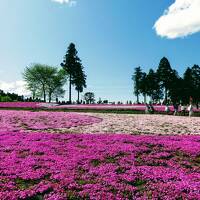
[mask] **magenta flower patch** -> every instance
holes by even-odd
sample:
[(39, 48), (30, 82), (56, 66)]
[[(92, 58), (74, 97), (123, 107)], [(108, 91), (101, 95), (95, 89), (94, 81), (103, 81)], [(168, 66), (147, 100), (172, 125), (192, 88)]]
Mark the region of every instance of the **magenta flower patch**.
[(0, 108), (37, 108), (41, 107), (38, 102), (0, 102)]
[(39, 133), (2, 132), (0, 135), (0, 200), (29, 199), (62, 200), (67, 199), (168, 199), (172, 200), (181, 199), (200, 199), (200, 136), (143, 136), (117, 135), (61, 134)]
[(14, 131), (35, 130), (56, 129), (63, 128), (67, 128), (85, 125), (89, 125), (95, 123), (101, 122), (100, 118), (90, 116), (82, 114), (75, 113), (53, 112), (41, 112), (19, 111), (0, 111), (0, 131)]

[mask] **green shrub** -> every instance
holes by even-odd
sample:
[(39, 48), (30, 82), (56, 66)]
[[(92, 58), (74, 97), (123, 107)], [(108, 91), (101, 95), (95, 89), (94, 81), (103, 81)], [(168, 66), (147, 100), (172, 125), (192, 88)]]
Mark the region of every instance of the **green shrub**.
[(1, 96), (0, 99), (1, 102), (12, 102), (12, 99), (8, 96)]

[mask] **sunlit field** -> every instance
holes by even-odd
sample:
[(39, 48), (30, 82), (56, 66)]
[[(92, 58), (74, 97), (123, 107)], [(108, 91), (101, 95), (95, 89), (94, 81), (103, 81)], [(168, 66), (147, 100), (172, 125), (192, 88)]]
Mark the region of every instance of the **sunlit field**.
[[(32, 107), (33, 111), (19, 110), (0, 110), (0, 199), (4, 200), (11, 199), (57, 200), (74, 199), (188, 199), (200, 199), (200, 127), (199, 129), (200, 118), (196, 117), (163, 115), (128, 114), (88, 113), (48, 111), (37, 110), (39, 104), (31, 104), (27, 103), (27, 107)], [(18, 103), (17, 109), (26, 107), (24, 103), (21, 107)]]
[(0, 200), (200, 200), (200, 59), (199, 52), (200, 32), (200, 0), (149, 0), (143, 1), (128, 0), (24, 0), (18, 1), (0, 0), (0, 22), (1, 26), (0, 39), (0, 176)]

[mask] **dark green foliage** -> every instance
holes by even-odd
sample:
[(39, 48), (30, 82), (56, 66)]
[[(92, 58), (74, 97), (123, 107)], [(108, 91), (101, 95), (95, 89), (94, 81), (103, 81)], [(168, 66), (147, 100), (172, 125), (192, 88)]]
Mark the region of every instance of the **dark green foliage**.
[(24, 101), (24, 97), (22, 96), (20, 96), (14, 93), (6, 93), (2, 90), (0, 90), (0, 102), (5, 102), (20, 101)]
[(81, 63), (79, 62), (78, 61), (76, 68), (76, 70), (74, 78), (73, 83), (75, 86), (76, 91), (78, 92), (78, 96), (77, 103), (80, 103), (79, 98), (81, 97), (79, 96), (81, 92), (82, 93), (84, 88), (86, 88), (86, 76), (84, 70), (83, 72), (83, 67)]
[(137, 187), (140, 187), (146, 184), (146, 181), (141, 179), (135, 179), (137, 180), (127, 182), (127, 184)]
[(75, 47), (75, 44), (71, 43), (68, 48), (66, 55), (64, 57), (63, 63), (61, 63), (61, 65), (65, 70), (67, 73), (68, 74), (72, 76), (71, 79), (72, 81), (75, 73), (75, 70), (74, 69), (76, 68), (77, 62), (80, 62), (80, 60), (77, 54), (78, 54), (78, 53)]
[(167, 101), (168, 95), (169, 90), (171, 82), (172, 82), (172, 77), (173, 71), (169, 62), (167, 58), (165, 57), (163, 57), (160, 62), (157, 70), (157, 73), (161, 87), (164, 91), (165, 97), (165, 102)]
[(65, 54), (64, 59), (62, 63), (61, 64), (61, 65), (66, 72), (66, 73), (69, 77), (69, 102), (70, 104), (72, 100), (71, 99), (71, 86), (72, 86), (75, 75), (76, 65), (77, 67), (77, 62), (81, 61), (80, 60), (77, 54), (78, 53), (75, 47), (75, 44), (71, 43), (68, 48), (66, 55)]
[(156, 102), (160, 100), (163, 96), (163, 94), (159, 83), (159, 79), (157, 73), (152, 69), (150, 69), (148, 74), (147, 75), (147, 80), (148, 88), (147, 95), (150, 96), (152, 102)]
[(200, 67), (198, 65), (194, 65), (191, 69), (192, 79), (193, 87), (191, 93), (190, 97), (191, 96), (193, 100), (193, 104), (194, 103), (198, 105), (199, 100), (200, 102)]
[(93, 159), (91, 162), (91, 164), (95, 167), (99, 166), (101, 163), (101, 161), (97, 159)]
[(136, 95), (137, 99), (137, 104), (139, 101), (139, 96), (141, 92), (141, 90), (140, 92), (142, 82), (143, 74), (141, 67), (139, 66), (138, 68), (137, 66), (134, 70), (134, 74), (132, 75), (132, 79), (134, 82), (134, 94)]
[(188, 67), (185, 72), (183, 76), (183, 92), (184, 90), (183, 97), (183, 101), (184, 103), (188, 103), (189, 99), (193, 92), (192, 92), (194, 88), (193, 83), (192, 76), (192, 72), (191, 68)]
[(171, 76), (171, 81), (169, 85), (168, 91), (168, 95), (172, 103), (175, 104), (181, 101), (183, 101), (183, 100), (182, 96), (184, 92), (183, 89), (182, 85), (183, 83), (183, 79), (180, 77), (179, 76), (177, 71), (175, 70), (173, 70)]
[(83, 70), (83, 66), (82, 66), (80, 58), (78, 57), (78, 53), (76, 49), (75, 44), (71, 43), (69, 46), (65, 56), (64, 57), (63, 61), (61, 64), (61, 65), (66, 72), (66, 73), (69, 77), (69, 103), (73, 102), (72, 101), (71, 97), (71, 93), (72, 85), (74, 86), (78, 93), (78, 103), (79, 101), (79, 93), (84, 91), (83, 90), (86, 86), (86, 76), (84, 71)]
[(142, 75), (140, 84), (139, 89), (141, 93), (144, 97), (144, 103), (146, 103), (146, 98), (148, 91), (149, 88), (147, 87), (149, 86), (148, 83), (147, 74), (143, 72)]
[(90, 104), (95, 102), (95, 96), (93, 92), (87, 92), (86, 94), (85, 92), (84, 98), (87, 104)]
[(51, 101), (53, 96), (57, 97), (63, 95), (64, 91), (62, 88), (66, 81), (65, 75), (63, 70), (57, 71), (59, 70), (55, 67), (39, 64), (33, 64), (30, 66), (25, 68), (23, 75), (23, 77), (26, 82), (27, 89), (31, 91), (33, 96), (33, 100), (37, 97), (39, 97), (43, 96), (44, 103), (45, 101), (46, 103), (47, 95), (50, 103)]
[(170, 64), (167, 58), (163, 57), (160, 62), (158, 68), (156, 72), (152, 69), (150, 69), (148, 74), (142, 71), (141, 67), (136, 68), (133, 76), (131, 77), (134, 82), (134, 92), (137, 97), (137, 102), (139, 94), (143, 94), (144, 98), (144, 102), (146, 102), (146, 96), (150, 97), (151, 102), (160, 102), (164, 94), (165, 99), (165, 103), (170, 103), (177, 104), (181, 103), (186, 104), (191, 103), (191, 101), (198, 107), (200, 100), (200, 67), (197, 65), (195, 65), (191, 68), (187, 68), (182, 78), (179, 76), (177, 71), (171, 68)]
[(26, 180), (18, 178), (18, 179), (15, 180), (15, 182), (18, 188), (22, 190), (28, 189), (33, 186), (38, 184), (40, 181), (41, 180)]

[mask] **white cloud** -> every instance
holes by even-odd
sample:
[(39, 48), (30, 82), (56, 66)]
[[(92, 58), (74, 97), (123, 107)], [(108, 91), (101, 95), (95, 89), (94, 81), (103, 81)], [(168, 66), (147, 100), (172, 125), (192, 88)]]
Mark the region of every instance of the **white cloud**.
[(25, 85), (27, 84), (25, 82), (20, 80), (21, 81), (10, 82), (0, 81), (0, 89), (4, 91), (5, 92), (15, 93), (19, 95), (21, 95), (28, 96), (32, 94), (27, 90)]
[(200, 0), (175, 0), (175, 1), (164, 13), (156, 22), (154, 26), (155, 29), (157, 34), (162, 37), (166, 37), (170, 39), (174, 39), (180, 37), (184, 37), (200, 31)]
[(51, 1), (56, 2), (62, 4), (67, 4), (71, 7), (76, 5), (77, 1), (76, 3), (76, 0), (53, 0)]

